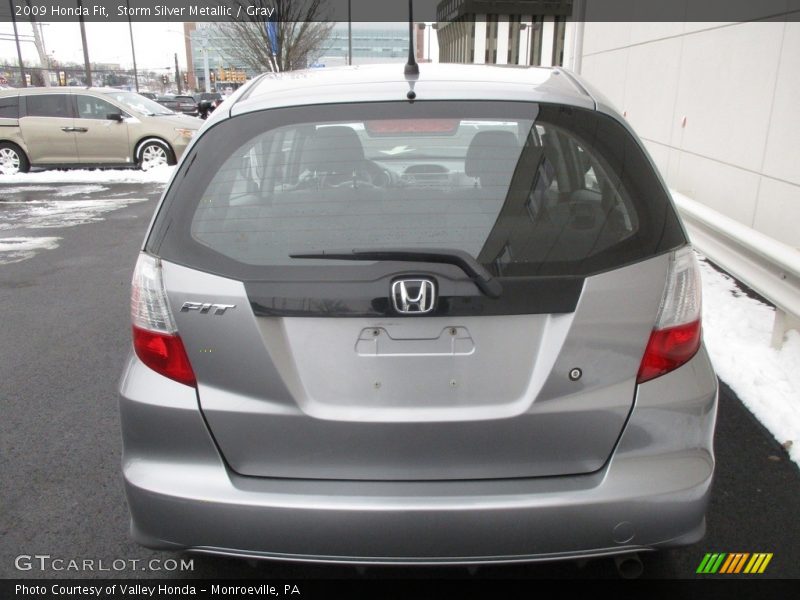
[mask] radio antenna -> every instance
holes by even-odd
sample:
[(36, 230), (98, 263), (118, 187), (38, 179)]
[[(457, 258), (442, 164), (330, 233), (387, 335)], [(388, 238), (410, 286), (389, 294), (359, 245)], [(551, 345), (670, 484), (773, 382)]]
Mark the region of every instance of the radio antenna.
[(414, 53), (413, 3), (413, 0), (409, 0), (408, 4), (409, 6), (408, 14), (409, 36), (409, 44), (408, 61), (405, 66), (404, 71), (405, 76), (419, 76), (419, 67), (416, 61)]

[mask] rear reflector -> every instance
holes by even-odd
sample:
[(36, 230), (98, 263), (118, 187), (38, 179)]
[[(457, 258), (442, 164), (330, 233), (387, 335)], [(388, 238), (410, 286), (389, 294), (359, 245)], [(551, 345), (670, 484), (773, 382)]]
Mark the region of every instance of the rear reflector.
[(173, 335), (144, 330), (132, 325), (133, 335), (133, 343), (136, 354), (143, 363), (155, 371), (169, 378), (189, 386), (196, 386), (196, 379), (181, 339), (177, 334)]
[(671, 257), (668, 278), (656, 325), (650, 336), (637, 376), (637, 383), (643, 383), (670, 372), (684, 364), (695, 355), (701, 345), (701, 284), (698, 265), (691, 247), (687, 246), (674, 252)]
[(132, 279), (131, 299), (131, 312), (134, 350), (141, 361), (151, 369), (171, 379), (190, 386), (196, 386), (196, 379), (182, 341), (178, 334), (176, 325), (170, 309), (166, 292), (163, 283), (160, 259), (141, 252)]

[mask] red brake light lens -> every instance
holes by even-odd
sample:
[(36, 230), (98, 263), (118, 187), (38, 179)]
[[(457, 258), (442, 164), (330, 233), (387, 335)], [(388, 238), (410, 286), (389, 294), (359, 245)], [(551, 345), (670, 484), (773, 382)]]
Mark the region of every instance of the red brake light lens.
[(150, 331), (134, 326), (132, 327), (133, 335), (133, 343), (136, 354), (143, 363), (160, 374), (186, 385), (196, 386), (196, 379), (181, 339), (178, 335)]
[(441, 119), (429, 118), (427, 119), (399, 119), (369, 120), (365, 122), (365, 127), (368, 134), (376, 136), (386, 135), (388, 136), (406, 134), (423, 134), (446, 135), (453, 135), (457, 132), (460, 122), (458, 119)]
[(643, 383), (667, 373), (681, 366), (693, 357), (700, 347), (701, 335), (701, 324), (700, 319), (689, 323), (663, 329), (654, 330), (651, 334), (637, 376), (637, 383)]

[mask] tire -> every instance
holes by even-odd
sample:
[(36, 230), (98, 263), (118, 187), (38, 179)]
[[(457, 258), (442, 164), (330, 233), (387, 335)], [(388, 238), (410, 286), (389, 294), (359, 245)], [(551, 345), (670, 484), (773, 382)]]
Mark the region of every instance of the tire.
[(30, 164), (28, 159), (24, 152), (15, 144), (8, 142), (0, 142), (0, 175), (9, 175), (19, 173), (24, 173), (28, 172), (30, 168)]
[(137, 163), (140, 169), (146, 171), (158, 166), (175, 164), (174, 154), (167, 143), (155, 140), (151, 140), (142, 144), (137, 151)]

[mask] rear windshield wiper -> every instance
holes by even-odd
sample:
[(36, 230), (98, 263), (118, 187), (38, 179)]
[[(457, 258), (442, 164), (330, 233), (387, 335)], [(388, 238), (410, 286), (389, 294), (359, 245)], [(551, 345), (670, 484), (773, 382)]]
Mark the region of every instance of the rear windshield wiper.
[(367, 250), (328, 250), (317, 252), (290, 254), (289, 258), (367, 261), (395, 261), (418, 262), (452, 264), (463, 270), (485, 295), (491, 298), (499, 298), (502, 292), (502, 286), (475, 258), (465, 251), (453, 249), (412, 249), (379, 248)]

